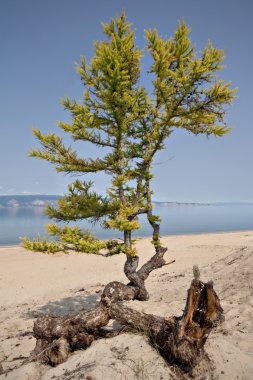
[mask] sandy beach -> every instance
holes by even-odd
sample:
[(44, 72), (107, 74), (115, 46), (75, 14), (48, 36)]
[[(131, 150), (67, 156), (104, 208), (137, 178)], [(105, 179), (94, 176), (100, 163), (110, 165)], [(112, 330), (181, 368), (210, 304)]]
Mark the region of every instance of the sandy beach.
[[(104, 285), (113, 280), (127, 282), (123, 272), (124, 255), (109, 257), (81, 254), (60, 254), (50, 255), (28, 252), (17, 246), (0, 248), (0, 362), (5, 372), (1, 375), (0, 379), (45, 380), (54, 379), (174, 379), (179, 378), (142, 336), (127, 334), (120, 335), (111, 339), (102, 339), (94, 343), (85, 351), (77, 351), (64, 363), (55, 368), (35, 363), (21, 365), (35, 346), (35, 339), (31, 336), (35, 318), (50, 312), (61, 315), (75, 312), (83, 308), (93, 307), (98, 301)], [(199, 265), (202, 281), (213, 280), (225, 314), (225, 322), (210, 334), (205, 348), (211, 364), (207, 373), (199, 367), (195, 374), (195, 378), (209, 379), (235, 379), (248, 380), (252, 378), (253, 368), (253, 323), (252, 319), (253, 303), (253, 231), (163, 237), (162, 241), (168, 248), (166, 255), (167, 261), (175, 259), (175, 263), (155, 271), (151, 274), (146, 283), (151, 299), (146, 302), (130, 301), (130, 305), (137, 310), (163, 316), (176, 315), (180, 316), (185, 303), (187, 289), (191, 283), (193, 263)], [(145, 261), (154, 253), (149, 237), (136, 242), (141, 263)]]

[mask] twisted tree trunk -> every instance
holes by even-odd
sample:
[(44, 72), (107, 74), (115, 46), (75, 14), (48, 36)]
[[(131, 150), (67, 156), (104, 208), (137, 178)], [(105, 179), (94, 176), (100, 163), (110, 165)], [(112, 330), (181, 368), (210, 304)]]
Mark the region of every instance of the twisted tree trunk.
[[(213, 288), (212, 283), (204, 283), (195, 278), (191, 283), (184, 312), (181, 317), (173, 316), (166, 318), (138, 312), (124, 305), (122, 301), (139, 298), (139, 287), (132, 283), (125, 285), (119, 282), (111, 282), (105, 287), (98, 305), (90, 311), (82, 311), (75, 315), (60, 317), (50, 315), (39, 318), (34, 324), (34, 335), (37, 340), (36, 346), (32, 354), (31, 360), (39, 360), (54, 366), (65, 361), (73, 350), (87, 347), (95, 340), (104, 336), (101, 328), (107, 325), (110, 319), (114, 319), (129, 330), (147, 335), (151, 343), (157, 347), (162, 355), (169, 363), (178, 365), (182, 370), (189, 370), (195, 366), (202, 357), (204, 352), (203, 347), (208, 336), (213, 327), (223, 320), (223, 311), (218, 297)], [(158, 253), (136, 273), (144, 281), (150, 272), (151, 263), (160, 268), (161, 264)]]

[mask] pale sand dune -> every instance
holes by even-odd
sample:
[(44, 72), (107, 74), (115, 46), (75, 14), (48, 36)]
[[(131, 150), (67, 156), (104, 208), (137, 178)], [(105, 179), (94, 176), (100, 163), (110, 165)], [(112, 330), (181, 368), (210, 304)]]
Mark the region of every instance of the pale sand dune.
[[(67, 362), (54, 369), (34, 363), (27, 366), (20, 366), (34, 347), (35, 341), (31, 334), (33, 323), (36, 316), (50, 312), (63, 314), (94, 306), (99, 299), (102, 286), (112, 280), (126, 281), (123, 273), (124, 255), (107, 258), (99, 256), (80, 254), (63, 255), (57, 254), (53, 256), (37, 253), (30, 253), (19, 247), (1, 247), (0, 252), (0, 361), (4, 369), (18, 368), (0, 376), (0, 379), (34, 380), (41, 379), (80, 379), (90, 375), (95, 379), (163, 379), (178, 378), (157, 353), (141, 336), (123, 335), (112, 339), (96, 341), (88, 350), (76, 352)], [(210, 335), (205, 348), (211, 361), (205, 372), (203, 366), (196, 369), (195, 378), (209, 379), (238, 379), (245, 380), (252, 379), (253, 365), (253, 231), (241, 232), (197, 235), (173, 236), (163, 238), (163, 242), (169, 248), (166, 256), (167, 260), (175, 259), (176, 263), (164, 267), (152, 273), (146, 283), (150, 294), (150, 300), (146, 302), (131, 301), (130, 305), (138, 310), (159, 315), (180, 315), (185, 304), (186, 292), (192, 278), (192, 266), (197, 263), (200, 268), (202, 281), (213, 279), (225, 313), (226, 322)], [(137, 244), (141, 262), (147, 259), (154, 251), (149, 239), (142, 239)]]

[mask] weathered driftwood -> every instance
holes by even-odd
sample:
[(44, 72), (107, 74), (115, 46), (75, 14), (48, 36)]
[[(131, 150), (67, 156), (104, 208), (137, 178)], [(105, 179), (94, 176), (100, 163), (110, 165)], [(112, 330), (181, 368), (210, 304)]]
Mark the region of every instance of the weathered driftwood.
[(223, 319), (223, 311), (218, 297), (214, 290), (211, 282), (203, 283), (196, 277), (191, 283), (184, 312), (181, 317), (173, 316), (166, 318), (138, 312), (124, 305), (122, 301), (137, 299), (143, 300), (149, 298), (144, 283), (151, 271), (167, 264), (163, 258), (165, 249), (158, 249), (155, 255), (137, 271), (138, 261), (129, 257), (125, 266), (125, 271), (130, 282), (127, 286), (119, 282), (111, 282), (104, 289), (99, 303), (94, 309), (87, 311), (81, 311), (77, 314), (60, 317), (50, 315), (39, 318), (34, 324), (34, 333), (37, 343), (32, 355), (32, 360), (39, 360), (54, 366), (65, 361), (73, 350), (87, 347), (95, 340), (104, 336), (102, 327), (106, 326), (110, 319), (118, 321), (123, 328), (144, 334), (150, 339), (151, 344), (155, 345), (165, 359), (172, 364), (176, 364), (185, 370), (189, 370), (195, 366), (202, 357), (204, 352), (203, 347), (208, 336), (213, 327)]

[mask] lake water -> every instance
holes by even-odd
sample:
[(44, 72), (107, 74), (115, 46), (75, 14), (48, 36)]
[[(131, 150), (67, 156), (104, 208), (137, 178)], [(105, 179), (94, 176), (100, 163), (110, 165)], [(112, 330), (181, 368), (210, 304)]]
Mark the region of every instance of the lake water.
[[(154, 213), (160, 215), (162, 219), (161, 235), (170, 235), (232, 231), (249, 230), (253, 230), (253, 204), (217, 204), (215, 205), (181, 205), (175, 206), (155, 205)], [(35, 237), (39, 232), (40, 236), (45, 235), (44, 224), (53, 222), (43, 214), (43, 208), (38, 207), (24, 208), (0, 208), (0, 246), (7, 245), (15, 245), (20, 243), (20, 237), (25, 235), (31, 238)], [(119, 232), (112, 230), (103, 230), (99, 224), (93, 226), (86, 222), (81, 222), (80, 226), (88, 229), (94, 232), (99, 238), (114, 238), (121, 237)], [(136, 231), (135, 236), (150, 236), (152, 231), (144, 216), (140, 216), (140, 220), (143, 226), (141, 230)]]

